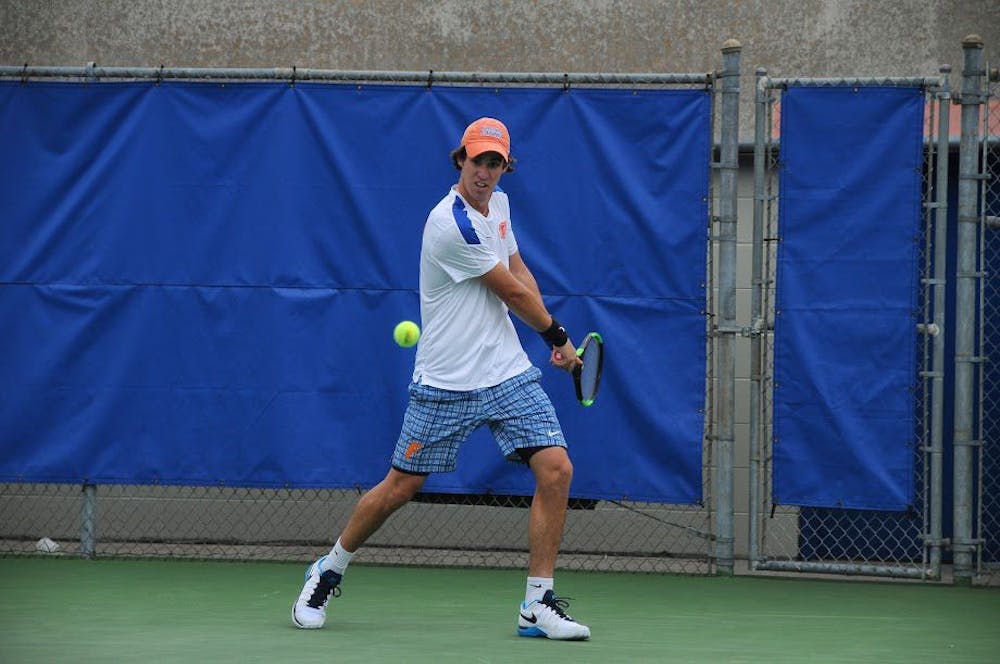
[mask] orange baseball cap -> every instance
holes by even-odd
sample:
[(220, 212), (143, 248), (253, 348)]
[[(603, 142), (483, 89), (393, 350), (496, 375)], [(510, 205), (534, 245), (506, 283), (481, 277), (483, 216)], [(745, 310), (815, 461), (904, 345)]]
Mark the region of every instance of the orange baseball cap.
[(463, 134), (461, 145), (465, 147), (467, 156), (472, 159), (485, 152), (492, 151), (499, 153), (505, 160), (509, 161), (510, 145), (510, 136), (506, 127), (499, 119), (484, 117), (475, 121), (468, 126)]

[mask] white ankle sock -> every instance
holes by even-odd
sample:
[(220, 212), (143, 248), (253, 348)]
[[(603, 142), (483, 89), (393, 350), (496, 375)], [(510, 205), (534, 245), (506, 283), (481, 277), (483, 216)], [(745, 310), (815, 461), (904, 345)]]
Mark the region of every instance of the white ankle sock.
[(321, 566), (325, 570), (331, 570), (339, 574), (343, 575), (356, 552), (348, 552), (342, 547), (339, 537), (338, 540)]
[(533, 601), (542, 599), (547, 590), (552, 590), (554, 586), (554, 578), (534, 577), (528, 576), (527, 581), (525, 600), (525, 605)]

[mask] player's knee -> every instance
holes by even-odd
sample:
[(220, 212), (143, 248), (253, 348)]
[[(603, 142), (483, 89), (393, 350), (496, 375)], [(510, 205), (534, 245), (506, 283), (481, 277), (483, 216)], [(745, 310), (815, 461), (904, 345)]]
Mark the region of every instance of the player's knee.
[(393, 507), (398, 509), (410, 501), (419, 490), (421, 482), (420, 484), (414, 484), (410, 483), (398, 486), (397, 486), (392, 494)]
[(426, 475), (409, 474), (393, 469), (390, 473), (388, 480), (388, 499), (390, 504), (393, 509), (397, 509), (410, 501), (422, 486), (426, 479)]
[(543, 487), (566, 488), (570, 485), (573, 475), (573, 465), (567, 455), (552, 454), (547, 458), (537, 464), (536, 471), (536, 479), (538, 484)]

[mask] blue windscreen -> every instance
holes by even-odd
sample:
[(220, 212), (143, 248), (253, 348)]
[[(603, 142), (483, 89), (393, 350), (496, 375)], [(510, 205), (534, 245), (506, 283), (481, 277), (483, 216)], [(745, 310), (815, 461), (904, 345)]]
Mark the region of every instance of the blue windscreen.
[(916, 337), (921, 200), (923, 92), (913, 88), (792, 88), (782, 95), (779, 221), (774, 352), (774, 499), (776, 503), (820, 507), (903, 510), (912, 504), (914, 494)]
[[(608, 353), (599, 402), (588, 410), (576, 405), (571, 378), (547, 366), (548, 351), (535, 333), (520, 325), (523, 342), (557, 408), (576, 464), (573, 495), (688, 503), (700, 500), (705, 379), (705, 255), (710, 138), (710, 94), (703, 90), (620, 90), (233, 83), (0, 83), (0, 314), (6, 333), (0, 348), (0, 480), (367, 488), (384, 476), (400, 427), (414, 351), (393, 345), (392, 328), (401, 319), (418, 319), (418, 263), (422, 227), (427, 213), (457, 179), (448, 155), (468, 122), (482, 115), (500, 116), (511, 128), (517, 170), (503, 178), (521, 251), (554, 312), (578, 341), (589, 329), (602, 332)], [(462, 451), (457, 472), (431, 477), (427, 490), (470, 493), (523, 493), (533, 486), (528, 470), (504, 462), (488, 434), (477, 432)]]

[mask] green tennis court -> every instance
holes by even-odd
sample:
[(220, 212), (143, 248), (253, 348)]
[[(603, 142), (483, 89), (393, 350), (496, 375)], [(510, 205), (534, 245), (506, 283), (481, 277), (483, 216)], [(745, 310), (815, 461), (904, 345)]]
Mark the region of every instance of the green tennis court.
[(908, 584), (738, 577), (725, 578), (561, 572), (558, 576), (558, 591), (575, 598), (569, 612), (590, 626), (594, 637), (588, 642), (556, 642), (516, 637), (513, 624), (524, 581), (521, 571), (353, 566), (345, 580), (342, 597), (333, 600), (326, 630), (302, 631), (290, 626), (289, 608), (300, 587), (305, 564), (9, 558), (0, 560), (0, 662), (520, 662), (538, 660), (557, 662), (997, 662), (1000, 651), (1000, 593), (991, 590)]

